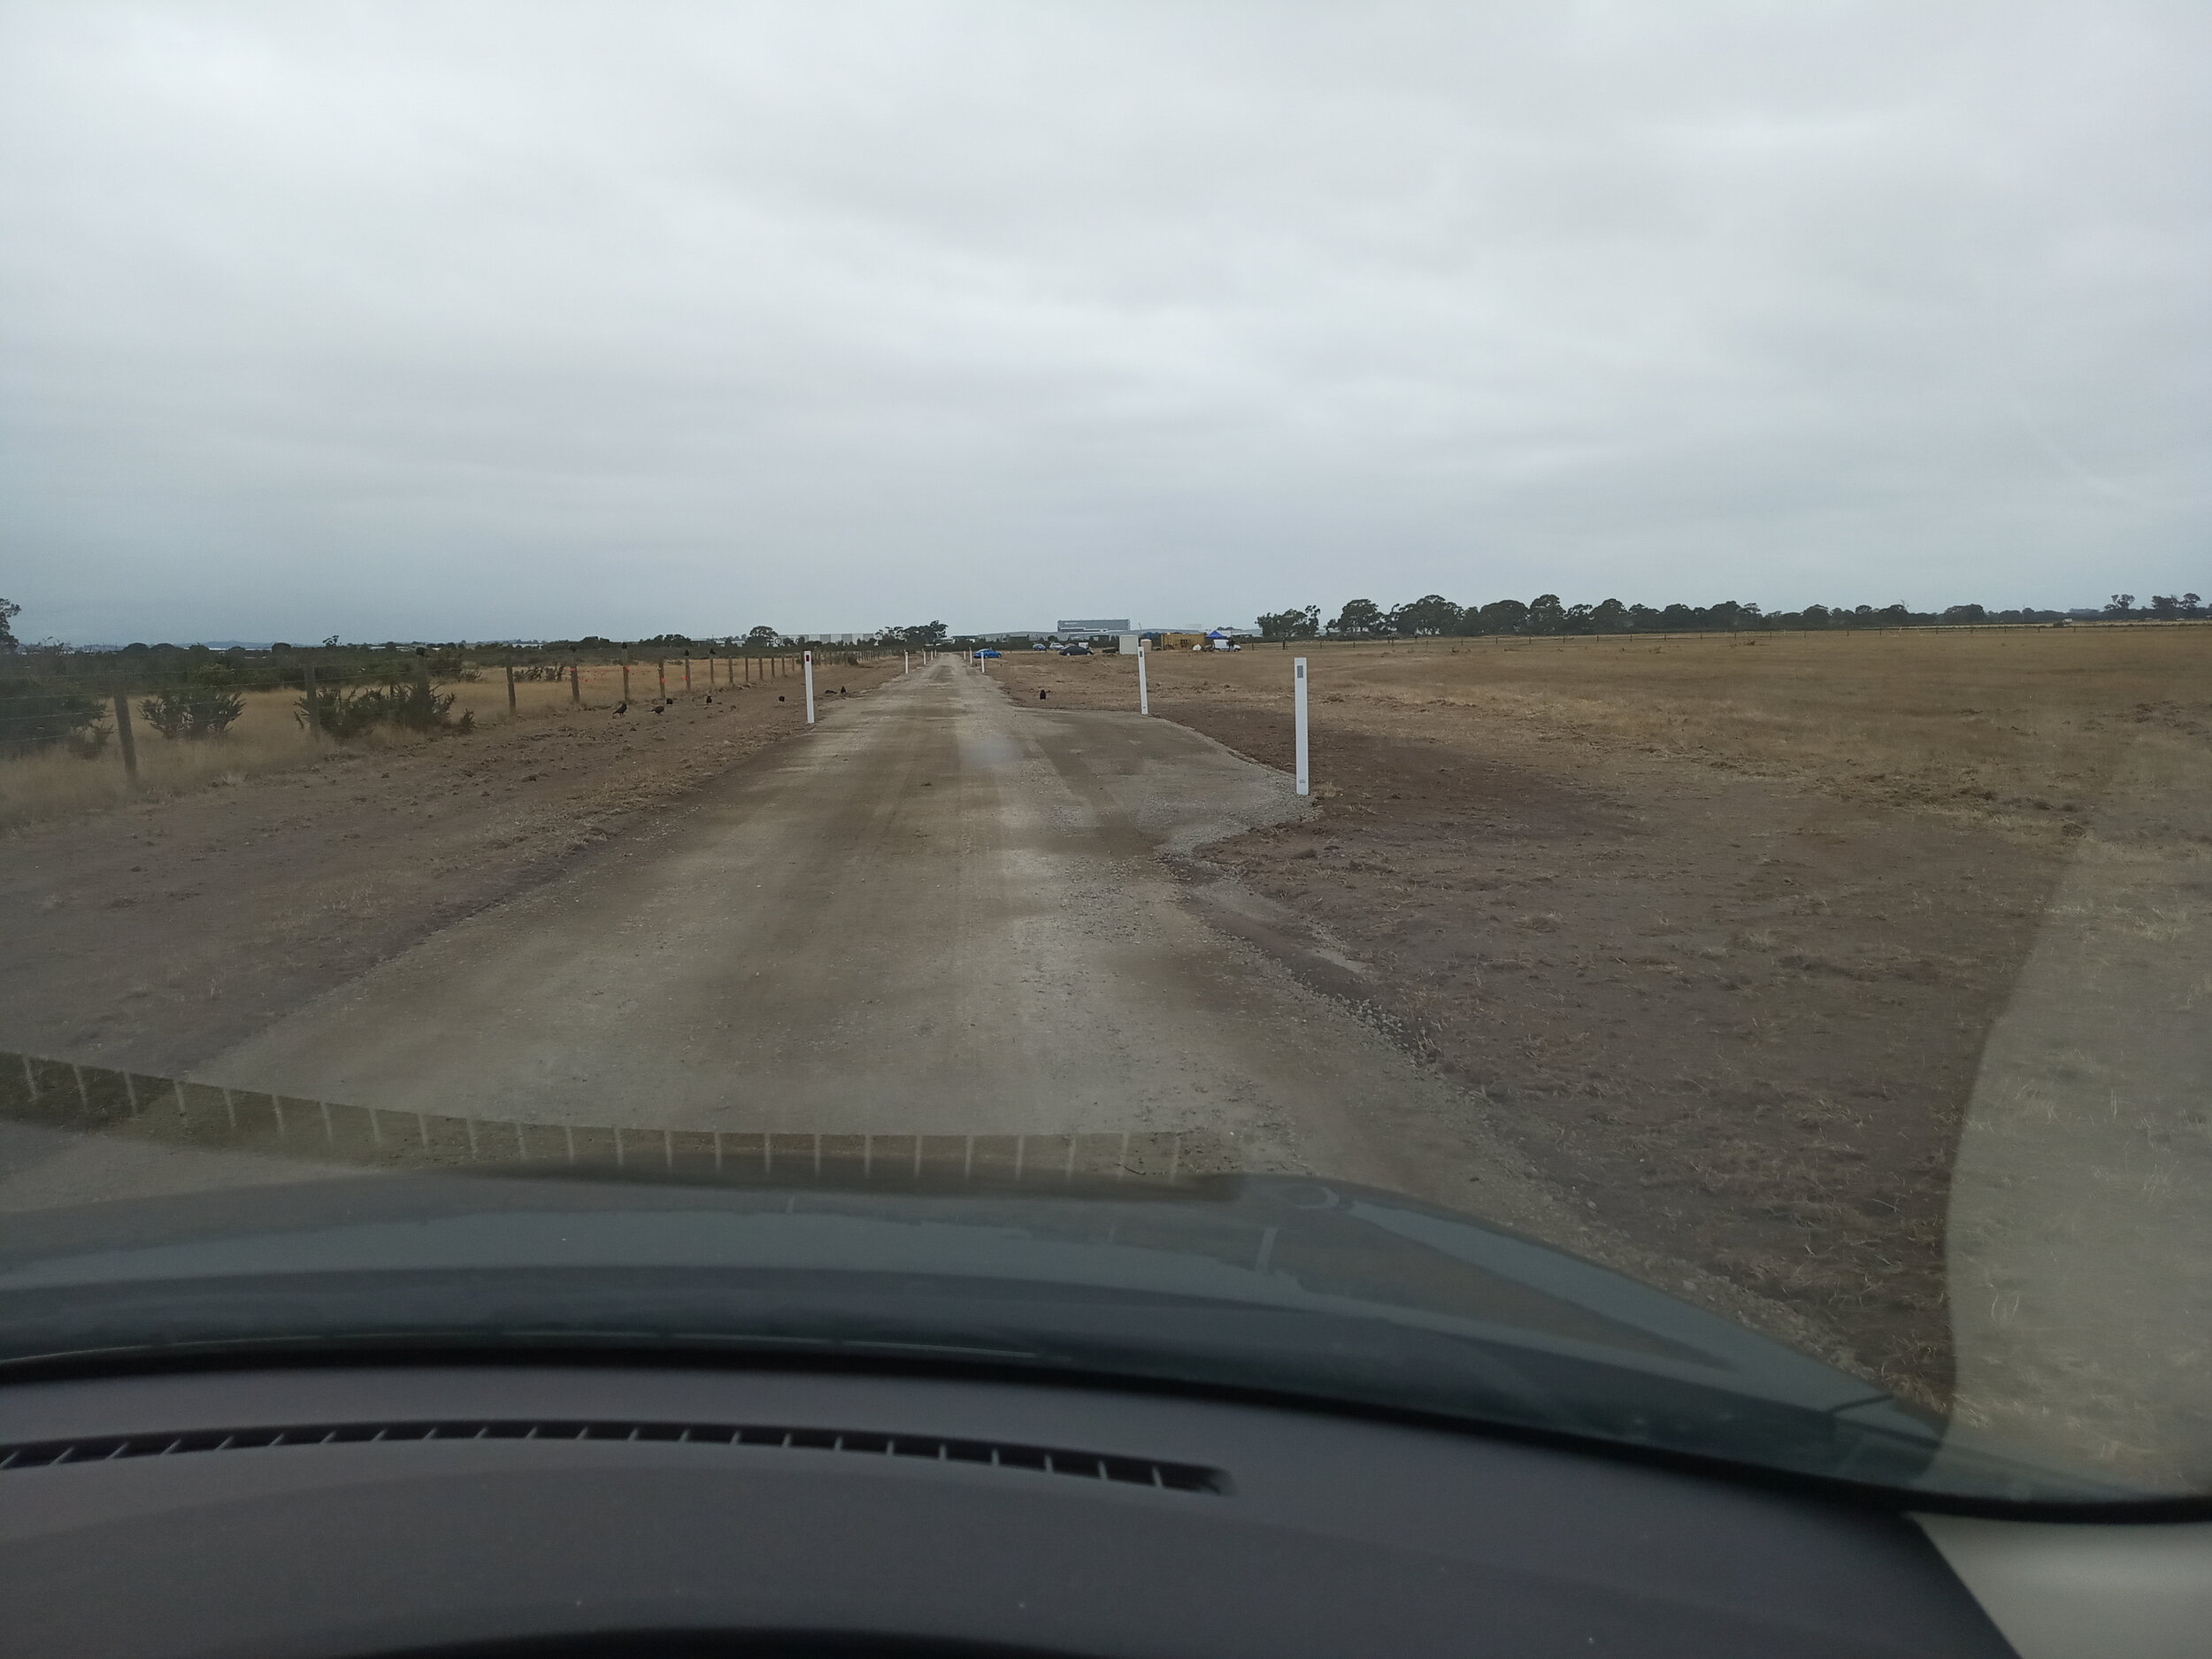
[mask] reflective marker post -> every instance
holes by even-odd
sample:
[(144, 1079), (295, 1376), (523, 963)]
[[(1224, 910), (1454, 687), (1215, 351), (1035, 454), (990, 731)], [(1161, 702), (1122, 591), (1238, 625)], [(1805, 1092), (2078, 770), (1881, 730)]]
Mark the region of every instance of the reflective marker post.
[(1300, 796), (1306, 796), (1310, 791), (1308, 725), (1308, 688), (1307, 659), (1302, 657), (1294, 660), (1294, 704), (1295, 792)]
[(813, 677), (813, 652), (810, 649), (803, 654), (805, 687), (806, 723), (811, 725), (816, 721)]
[(1147, 643), (1141, 639), (1138, 646), (1137, 663), (1141, 715), (1148, 715), (1148, 688), (1147, 674)]

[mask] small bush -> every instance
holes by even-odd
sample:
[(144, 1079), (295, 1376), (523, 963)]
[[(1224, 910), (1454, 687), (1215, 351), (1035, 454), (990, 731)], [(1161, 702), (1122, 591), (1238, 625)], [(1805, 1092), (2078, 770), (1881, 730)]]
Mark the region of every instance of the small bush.
[(234, 677), (227, 667), (218, 664), (196, 669), (186, 685), (167, 688), (142, 701), (139, 709), (149, 723), (166, 739), (194, 741), (220, 735), (244, 713), (244, 695), (234, 687)]
[[(324, 733), (338, 741), (357, 739), (377, 726), (388, 725), (411, 731), (465, 733), (473, 730), (473, 713), (464, 712), (457, 721), (451, 712), (456, 695), (415, 682), (396, 680), (386, 685), (365, 687), (319, 687), (313, 698), (313, 711)], [(296, 719), (303, 726), (309, 725), (310, 700), (303, 695), (296, 704)]]
[(324, 687), (296, 700), (295, 718), (302, 726), (317, 727), (335, 741), (345, 741), (361, 736), (383, 719), (383, 692), (338, 687)]
[(114, 733), (114, 728), (103, 719), (80, 728), (66, 739), (66, 745), (72, 754), (82, 759), (91, 760), (99, 758), (105, 751), (108, 743)]
[(31, 680), (0, 680), (0, 757), (21, 756), (65, 743), (75, 752), (88, 752), (81, 745), (90, 744), (89, 755), (96, 755), (106, 736), (92, 736), (103, 716), (103, 700), (81, 693), (50, 689)]

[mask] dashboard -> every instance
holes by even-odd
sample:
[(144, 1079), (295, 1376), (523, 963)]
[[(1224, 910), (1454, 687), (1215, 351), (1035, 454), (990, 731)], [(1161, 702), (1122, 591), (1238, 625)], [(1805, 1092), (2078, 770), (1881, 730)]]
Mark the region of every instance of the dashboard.
[(1918, 1525), (1896, 1513), (1547, 1446), (1233, 1400), (930, 1376), (607, 1363), (266, 1368), (15, 1383), (0, 1394), (0, 1590), (13, 1655), (296, 1655), (306, 1659), (464, 1651), (492, 1654), (856, 1653), (1251, 1655), (2002, 1655), (2014, 1652)]

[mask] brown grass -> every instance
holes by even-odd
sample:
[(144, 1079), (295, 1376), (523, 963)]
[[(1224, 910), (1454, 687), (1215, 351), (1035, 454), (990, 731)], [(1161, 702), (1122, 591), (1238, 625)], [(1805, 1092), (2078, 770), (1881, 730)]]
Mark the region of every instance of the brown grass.
[[(1601, 637), (1307, 645), (1316, 726), (1340, 716), (1417, 714), (1432, 731), (1470, 722), (1592, 749), (1677, 759), (1878, 803), (2009, 820), (2010, 827), (2048, 832), (2086, 810), (2133, 745), (2200, 751), (2212, 729), (2212, 626), (2181, 625), (1636, 639)], [(1261, 645), (1233, 653), (1157, 652), (1148, 668), (1155, 698), (1279, 696), (1287, 714), (1290, 651)], [(1134, 704), (1133, 664), (1119, 658), (1064, 659), (1011, 656), (999, 672), (1072, 706)]]
[[(165, 740), (141, 720), (135, 720), (140, 798), (164, 798), (211, 787), (224, 787), (314, 762), (319, 750), (295, 718), (297, 691), (247, 693), (245, 713), (222, 738), (194, 741)], [(0, 763), (0, 829), (11, 829), (121, 806), (132, 800), (118, 744), (111, 741), (103, 755), (88, 761), (58, 749)], [(470, 714), (480, 729), (509, 722), (557, 718), (574, 707), (567, 681), (518, 681), (514, 711), (509, 710), (503, 674), (491, 668), (480, 679), (442, 685), (455, 695), (454, 715)], [(580, 688), (586, 709), (610, 708), (621, 695), (620, 668), (585, 667)], [(366, 752), (383, 752), (438, 740), (380, 729), (348, 746)], [(632, 667), (634, 695), (649, 699), (657, 688), (653, 664), (648, 663)], [(670, 695), (682, 695), (681, 667), (670, 664)], [(695, 664), (694, 695), (708, 690), (704, 664)]]
[[(2136, 1321), (2151, 1333), (2210, 1328), (2181, 1268), (2209, 1259), (2196, 1235), (2164, 1223), (2134, 1254), (2113, 1245), (2151, 1203), (2212, 1215), (2212, 1166), (2174, 1150), (2201, 1147), (2201, 1009), (2212, 1001), (2203, 898), (2212, 846), (2212, 627), (2156, 626), (1655, 640), (1462, 641), (1157, 655), (1149, 664), (1154, 708), (1273, 765), (1288, 762), (1292, 656), (1310, 660), (1317, 812), (1306, 822), (1224, 842), (1208, 853), (1369, 972), (1364, 994), (1560, 1181), (1638, 1245), (1694, 1263), (1815, 1323), (1870, 1377), (1932, 1404), (1951, 1391), (1949, 1183), (1962, 1127), (1996, 1123), (2023, 1087), (2134, 1118), (2079, 1148), (2016, 1125), (2022, 1167), (2064, 1196), (2024, 1205), (1999, 1181), (1981, 1253), (1997, 1280), (2045, 1283), (2037, 1217), (2107, 1226), (2094, 1250), (2051, 1248), (2077, 1287), (2095, 1267), (2161, 1316)], [(2085, 1422), (2082, 1379), (2100, 1379), (2099, 1433), (2154, 1463), (2172, 1430), (2152, 1408), (2188, 1390), (2093, 1317), (2098, 1297), (2070, 1292), (2018, 1316), (2029, 1340), (1971, 1335), (1968, 1413), (2052, 1411)], [(1018, 702), (1134, 709), (1133, 663), (1019, 656), (993, 668)], [(2043, 1056), (2033, 1043), (2063, 1030), (2078, 1054)], [(2126, 1206), (2101, 1196), (2123, 1176), (2134, 1183)], [(2212, 1430), (2185, 1458), (2212, 1468)]]

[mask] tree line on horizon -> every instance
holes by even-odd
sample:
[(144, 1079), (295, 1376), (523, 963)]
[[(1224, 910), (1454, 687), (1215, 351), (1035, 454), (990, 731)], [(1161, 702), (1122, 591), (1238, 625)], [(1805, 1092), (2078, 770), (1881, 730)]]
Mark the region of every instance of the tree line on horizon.
[[(1756, 603), (1726, 601), (1702, 606), (1677, 603), (1660, 607), (1624, 603), (1617, 598), (1568, 605), (1555, 594), (1542, 594), (1528, 603), (1509, 599), (1464, 606), (1432, 593), (1387, 609), (1365, 597), (1347, 601), (1333, 619), (1324, 622), (1320, 607), (1311, 605), (1262, 614), (1256, 619), (1262, 636), (1271, 640), (1711, 632), (2061, 623), (2070, 619), (2069, 611), (2028, 608), (1993, 610), (1978, 603), (1955, 604), (1939, 611), (1914, 611), (1903, 604), (1842, 606), (1809, 605), (1799, 611), (1767, 611)], [(2147, 606), (2139, 607), (2132, 594), (2114, 594), (2101, 613), (2116, 619), (2177, 620), (2202, 618), (2207, 610), (2198, 594), (2154, 595)]]

